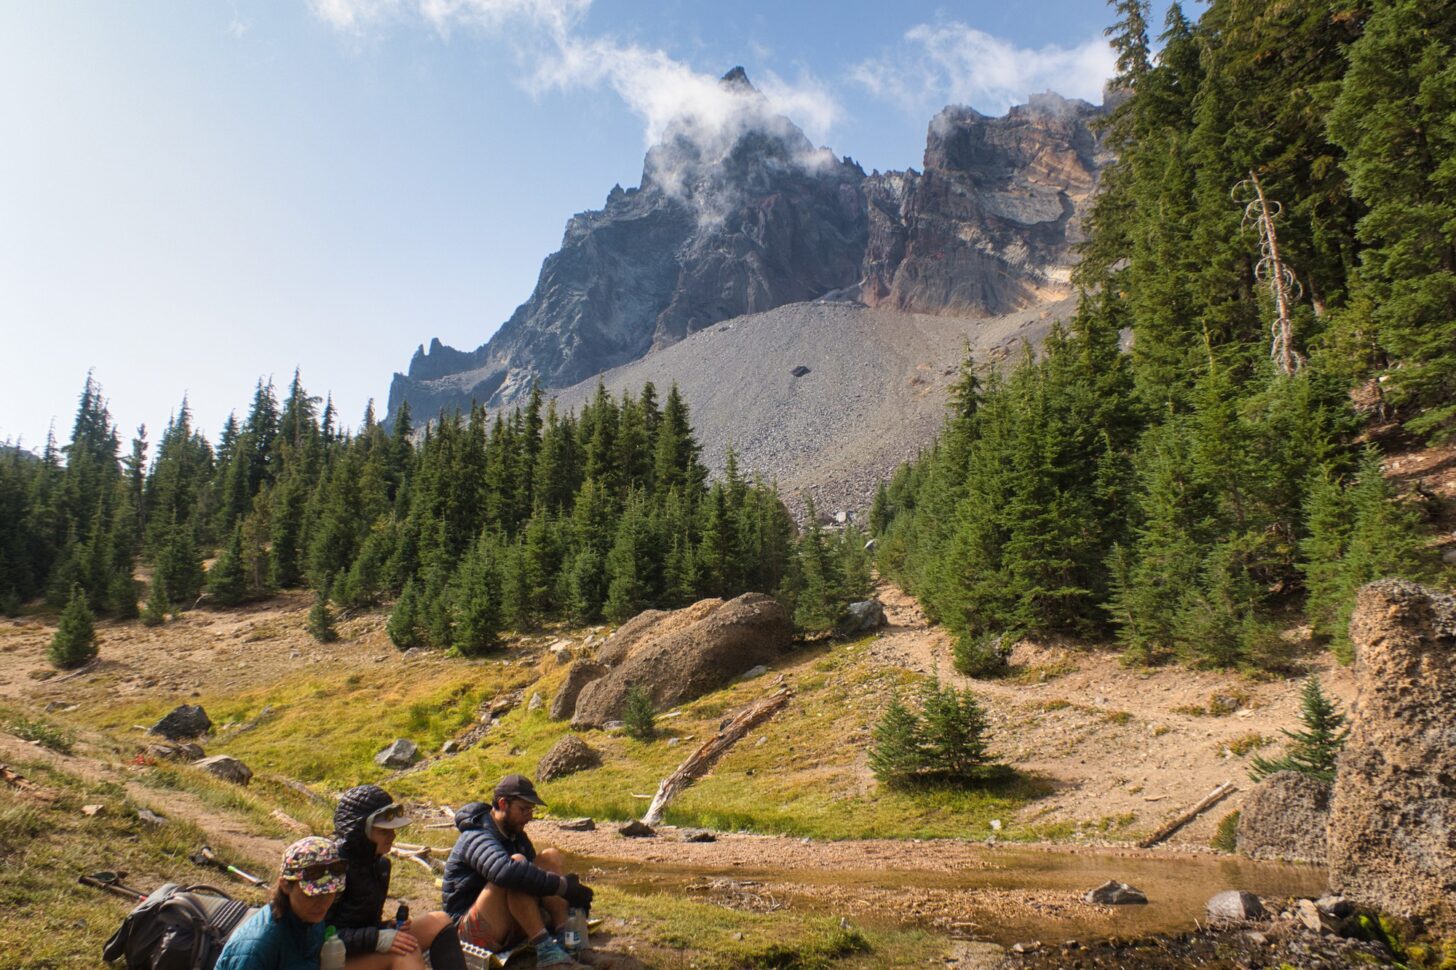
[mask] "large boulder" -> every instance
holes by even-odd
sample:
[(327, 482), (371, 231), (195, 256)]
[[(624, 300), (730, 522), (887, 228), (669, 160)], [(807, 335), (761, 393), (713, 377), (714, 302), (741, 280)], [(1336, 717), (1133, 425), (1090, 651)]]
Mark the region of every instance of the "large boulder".
[(702, 600), (682, 609), (672, 611), (654, 610), (644, 611), (622, 625), (610, 636), (597, 652), (596, 659), (610, 668), (624, 662), (645, 641), (661, 638), (689, 627), (703, 620), (725, 604), (722, 599), (710, 598)]
[(537, 781), (544, 782), (567, 776), (576, 772), (597, 767), (602, 763), (601, 755), (576, 735), (567, 735), (554, 745), (538, 764), (535, 777)]
[(253, 775), (252, 771), (241, 761), (231, 756), (225, 755), (215, 755), (193, 762), (193, 766), (205, 771), (220, 779), (241, 785), (248, 785)]
[(867, 600), (850, 603), (846, 610), (846, 618), (842, 630), (847, 634), (871, 632), (885, 625), (887, 621), (882, 603), (878, 599), (872, 598)]
[(1390, 914), (1419, 919), (1438, 935), (1456, 934), (1456, 729), (1456, 599), (1405, 581), (1387, 580), (1370, 584), (1359, 592), (1349, 632), (1356, 651), (1357, 696), (1349, 739), (1341, 755), (1332, 799), (1329, 832), (1329, 863), (1332, 888), (1356, 904)]
[(1327, 860), (1327, 830), (1329, 822), (1331, 787), (1329, 783), (1295, 771), (1280, 771), (1265, 777), (1250, 793), (1240, 811), (1236, 840), (1237, 851), (1252, 858), (1324, 865)]
[(421, 759), (417, 744), (407, 739), (397, 739), (376, 754), (374, 761), (382, 767), (397, 769), (404, 769), (410, 767)]
[(203, 708), (198, 705), (183, 704), (164, 716), (159, 722), (149, 729), (148, 733), (162, 736), (173, 741), (189, 740), (209, 733), (212, 729), (212, 723)]
[(559, 721), (568, 719), (573, 715), (579, 695), (586, 685), (604, 675), (609, 668), (605, 665), (589, 659), (579, 659), (572, 663), (567, 672), (565, 680), (554, 696), (549, 709), (550, 719)]
[(658, 709), (689, 700), (731, 682), (739, 674), (757, 665), (774, 661), (790, 644), (792, 631), (788, 612), (771, 596), (749, 592), (729, 602), (703, 601), (667, 617), (660, 617), (641, 633), (607, 674), (585, 686), (578, 699), (571, 723), (576, 727), (594, 727), (620, 717), (629, 688), (637, 684), (645, 689)]

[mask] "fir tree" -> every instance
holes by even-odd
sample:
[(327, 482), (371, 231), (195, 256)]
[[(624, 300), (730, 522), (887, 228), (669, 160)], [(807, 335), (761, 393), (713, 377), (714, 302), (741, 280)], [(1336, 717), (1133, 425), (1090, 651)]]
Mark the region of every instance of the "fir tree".
[(419, 609), (419, 595), (416, 581), (412, 578), (407, 581), (399, 598), (390, 614), (386, 627), (386, 631), (392, 643), (400, 650), (406, 650), (420, 645), (421, 635), (418, 615)]
[(77, 585), (72, 591), (69, 601), (60, 616), (59, 623), (48, 650), (48, 658), (53, 665), (62, 669), (70, 669), (82, 666), (97, 656), (97, 647), (94, 621), (83, 590)]
[(942, 783), (964, 785), (976, 781), (989, 762), (987, 748), (989, 725), (985, 713), (970, 691), (958, 691), (951, 685), (942, 686), (937, 675), (924, 685), (921, 702), (924, 773), (929, 779)]
[(906, 787), (915, 781), (923, 765), (922, 725), (919, 717), (905, 705), (898, 691), (894, 691), (889, 704), (874, 730), (869, 756), (869, 764), (877, 780), (888, 787)]
[(338, 634), (335, 628), (333, 613), (329, 606), (327, 590), (321, 587), (317, 592), (314, 603), (307, 617), (306, 631), (319, 643), (329, 643), (338, 640)]
[(624, 699), (623, 717), (624, 729), (628, 736), (640, 741), (650, 741), (656, 737), (655, 713), (654, 704), (650, 693), (642, 684), (631, 684)]
[(1304, 730), (1283, 732), (1290, 742), (1283, 756), (1276, 759), (1266, 759), (1256, 756), (1251, 760), (1250, 777), (1256, 782), (1273, 772), (1289, 770), (1308, 775), (1329, 783), (1334, 783), (1338, 756), (1348, 739), (1349, 729), (1345, 726), (1346, 718), (1339, 710), (1337, 703), (1323, 693), (1317, 675), (1311, 675), (1305, 682), (1301, 695), (1301, 720)]
[(206, 583), (209, 595), (222, 606), (234, 606), (247, 599), (247, 586), (244, 571), (242, 526), (240, 522), (232, 531), (229, 543), (207, 571)]
[(141, 616), (142, 622), (149, 627), (158, 626), (165, 623), (170, 606), (163, 576), (155, 570), (149, 583), (148, 594)]
[(502, 601), (499, 568), (500, 553), (498, 539), (488, 534), (483, 534), (463, 561), (453, 581), (450, 601), (452, 605), (452, 646), (460, 655), (477, 656), (497, 646), (502, 622)]

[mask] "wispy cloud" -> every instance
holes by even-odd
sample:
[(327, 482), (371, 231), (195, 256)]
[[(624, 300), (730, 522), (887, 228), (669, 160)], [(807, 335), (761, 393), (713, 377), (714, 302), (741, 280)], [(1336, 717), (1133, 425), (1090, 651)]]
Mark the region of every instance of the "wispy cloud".
[(535, 94), (549, 90), (609, 86), (643, 122), (646, 144), (657, 143), (670, 127), (683, 125), (716, 141), (772, 115), (788, 115), (816, 140), (823, 140), (840, 116), (840, 107), (825, 85), (807, 73), (792, 82), (771, 73), (754, 79), (762, 98), (720, 86), (715, 73), (701, 73), (664, 51), (609, 36), (588, 34), (581, 27), (592, 0), (310, 0), (316, 16), (342, 31), (356, 33), (411, 19), (425, 23), (446, 36), (461, 27), (483, 31), (509, 45), (525, 68), (523, 85)]
[(1115, 55), (1100, 35), (1072, 48), (1051, 45), (1035, 49), (1018, 47), (1011, 42), (957, 22), (918, 25), (906, 32), (902, 41), (878, 57), (862, 62), (853, 69), (850, 76), (874, 95), (922, 115), (950, 104), (966, 104), (986, 112), (999, 113), (1041, 91), (1051, 90), (1068, 97), (1099, 103), (1104, 82), (1114, 74)]

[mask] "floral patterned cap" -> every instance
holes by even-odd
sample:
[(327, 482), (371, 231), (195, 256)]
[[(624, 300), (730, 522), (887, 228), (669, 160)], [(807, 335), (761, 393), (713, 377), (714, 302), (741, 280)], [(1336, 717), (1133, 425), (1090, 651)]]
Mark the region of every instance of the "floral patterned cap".
[(284, 853), (281, 868), (281, 875), (284, 879), (297, 882), (305, 895), (320, 895), (342, 891), (345, 885), (345, 873), (348, 865), (342, 858), (338, 844), (334, 840), (318, 836), (310, 836), (299, 840), (289, 846)]

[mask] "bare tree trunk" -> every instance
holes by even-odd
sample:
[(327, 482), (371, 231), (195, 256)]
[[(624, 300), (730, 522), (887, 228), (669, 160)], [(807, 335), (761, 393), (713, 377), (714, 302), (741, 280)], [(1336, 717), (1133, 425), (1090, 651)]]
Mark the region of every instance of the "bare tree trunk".
[(1140, 848), (1148, 848), (1165, 840), (1189, 822), (1238, 789), (1230, 782), (1224, 782), (1217, 786), (1203, 799), (1186, 812), (1173, 819), (1139, 844)]
[(649, 825), (659, 824), (667, 803), (704, 773), (730, 748), (753, 728), (770, 718), (785, 706), (793, 694), (786, 686), (773, 694), (755, 701), (734, 715), (724, 723), (714, 737), (704, 743), (661, 783), (642, 821)]

